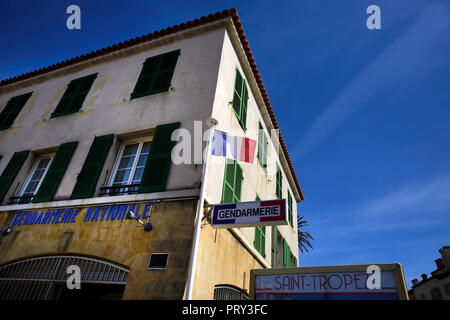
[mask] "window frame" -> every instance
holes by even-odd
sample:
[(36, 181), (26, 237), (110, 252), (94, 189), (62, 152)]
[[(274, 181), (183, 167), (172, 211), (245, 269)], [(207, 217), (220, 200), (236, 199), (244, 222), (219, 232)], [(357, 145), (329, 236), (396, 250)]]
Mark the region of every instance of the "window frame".
[[(130, 139), (122, 141), (116, 156), (114, 164), (111, 170), (111, 173), (108, 180), (107, 187), (113, 187), (114, 180), (124, 151), (127, 145), (139, 143), (138, 149), (136, 152), (136, 156), (133, 162), (132, 169), (128, 181), (126, 185), (130, 185), (133, 179), (140, 156), (143, 146), (145, 142), (153, 142), (153, 135), (151, 136), (147, 136), (138, 138)], [(150, 149), (149, 152), (150, 155)], [(151, 145), (150, 148), (151, 150)]]
[(56, 154), (56, 152), (51, 152), (53, 153), (48, 153), (37, 156), (34, 160), (33, 166), (32, 167), (28, 174), (26, 179), (23, 184), (17, 196), (20, 197), (24, 197), (24, 195), (25, 191), (28, 186), (35, 171), (40, 161), (47, 158), (51, 158), (43, 174), (40, 179), (39, 184), (38, 184), (30, 197), (34, 197), (42, 184), (49, 169), (53, 161)]

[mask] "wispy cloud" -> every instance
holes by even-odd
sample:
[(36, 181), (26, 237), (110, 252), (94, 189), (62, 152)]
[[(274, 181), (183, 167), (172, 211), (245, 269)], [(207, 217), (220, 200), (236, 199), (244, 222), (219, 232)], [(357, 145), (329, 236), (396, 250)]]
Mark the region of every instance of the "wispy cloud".
[[(332, 232), (335, 236), (344, 236), (350, 233), (354, 235), (358, 233), (377, 232), (388, 232), (393, 230), (429, 227), (433, 226), (437, 226), (443, 223), (450, 223), (448, 216), (450, 209), (450, 173), (430, 181), (424, 181), (411, 183), (398, 188), (395, 191), (383, 193), (376, 195), (374, 199), (356, 206), (347, 210), (333, 213), (334, 221), (328, 221), (328, 226), (323, 225), (324, 231), (329, 232), (329, 226), (333, 225)], [(319, 232), (322, 224), (316, 225), (314, 220), (311, 220), (311, 227), (319, 227)]]
[(433, 55), (433, 50), (436, 50), (436, 44), (450, 28), (450, 8), (443, 0), (429, 5), (409, 28), (405, 31), (370, 64), (363, 69), (341, 92), (334, 101), (314, 122), (305, 135), (294, 148), (294, 158), (299, 158), (312, 150), (347, 118), (360, 108), (367, 106), (371, 99), (378, 95), (396, 87), (400, 84), (410, 83), (420, 78), (428, 72), (430, 65), (424, 62), (429, 61)]

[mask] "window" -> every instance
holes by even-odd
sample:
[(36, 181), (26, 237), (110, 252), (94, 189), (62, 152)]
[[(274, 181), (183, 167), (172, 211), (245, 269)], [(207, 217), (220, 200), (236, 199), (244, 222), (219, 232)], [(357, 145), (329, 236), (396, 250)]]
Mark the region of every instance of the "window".
[(227, 160), (225, 167), (224, 183), (223, 188), (222, 199), (222, 203), (231, 203), (240, 202), (243, 175), (242, 174), (242, 169), (240, 165), (235, 161), (231, 161)]
[(450, 283), (448, 283), (444, 285), (444, 289), (446, 293), (446, 294), (450, 296)]
[(145, 61), (133, 92), (130, 98), (136, 98), (166, 91), (169, 89), (179, 54), (180, 54), (180, 50), (176, 50), (171, 52), (166, 53), (149, 58)]
[(259, 123), (258, 140), (258, 150), (257, 157), (260, 164), (266, 173), (267, 171), (267, 156), (268, 140), (261, 123)]
[(77, 148), (78, 142), (74, 142), (64, 143), (59, 146), (58, 150), (55, 155), (49, 166), (48, 170), (45, 174), (42, 181), (33, 198), (32, 202), (35, 203), (43, 202), (52, 201), (54, 196), (68, 166), (74, 153), (76, 148)]
[(169, 254), (167, 253), (152, 253), (150, 256), (149, 260), (148, 269), (165, 270), (167, 267)]
[(29, 150), (24, 150), (26, 151), (15, 152), (8, 163), (1, 176), (0, 177), (0, 203), (4, 198), (18, 173), (29, 154)]
[(439, 288), (433, 288), (431, 291), (432, 300), (442, 300), (442, 296), (440, 291)]
[(288, 192), (288, 208), (289, 222), (292, 227), (294, 227), (293, 210), (293, 201), (292, 196), (290, 192)]
[(7, 129), (11, 127), (21, 110), (32, 94), (32, 92), (17, 96), (10, 99), (0, 114), (0, 130)]
[(34, 165), (23, 186), (19, 194), (19, 197), (15, 198), (14, 203), (29, 203), (32, 199), (39, 188), (50, 166), (50, 164), (54, 155), (49, 155), (40, 157), (36, 160)]
[(246, 130), (247, 107), (248, 97), (248, 91), (245, 79), (241, 75), (238, 69), (236, 69), (235, 83), (232, 103), (233, 109), (235, 113), (240, 124), (244, 131)]
[(53, 113), (51, 114), (51, 118), (73, 113), (78, 112), (82, 105), (94, 81), (97, 76), (97, 73), (80, 78), (71, 81), (67, 87), (62, 97)]
[(137, 193), (139, 185), (141, 181), (143, 173), (150, 150), (151, 144), (151, 138), (144, 138), (136, 140), (125, 142), (119, 150), (119, 153), (111, 178), (109, 185), (109, 195), (115, 195), (127, 193)]
[(282, 199), (282, 173), (279, 167), (277, 165), (276, 182), (276, 195), (278, 199)]

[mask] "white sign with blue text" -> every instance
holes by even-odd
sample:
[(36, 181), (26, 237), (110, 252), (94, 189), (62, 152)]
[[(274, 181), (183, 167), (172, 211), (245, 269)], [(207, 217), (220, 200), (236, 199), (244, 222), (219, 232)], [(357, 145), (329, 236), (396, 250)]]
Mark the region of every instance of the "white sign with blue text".
[(256, 201), (213, 205), (212, 213), (212, 219), (211, 223), (212, 227), (217, 228), (250, 227), (253, 226), (281, 225), (287, 225), (288, 223), (286, 212), (286, 199), (281, 199), (279, 200)]

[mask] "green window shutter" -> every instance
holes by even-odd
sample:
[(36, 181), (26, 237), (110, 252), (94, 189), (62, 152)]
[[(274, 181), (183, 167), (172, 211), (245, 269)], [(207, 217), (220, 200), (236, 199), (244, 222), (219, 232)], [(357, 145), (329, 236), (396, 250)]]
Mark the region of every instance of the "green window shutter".
[(147, 158), (141, 181), (139, 187), (138, 193), (160, 192), (165, 190), (170, 167), (172, 163), (171, 156), (171, 151), (177, 141), (171, 141), (172, 132), (180, 127), (180, 123), (178, 122), (174, 123), (157, 126), (155, 132), (149, 154)]
[[(266, 237), (265, 234), (265, 230), (266, 232), (265, 226), (261, 226), (263, 227), (255, 227), (255, 237), (254, 246), (257, 251), (265, 258), (266, 257), (265, 242)], [(258, 194), (256, 194), (256, 201), (260, 201), (261, 200)]]
[(114, 139), (114, 134), (95, 137), (81, 171), (78, 177), (70, 199), (77, 199), (88, 198), (92, 196), (94, 192), (106, 158)]
[(266, 240), (265, 233), (265, 227), (263, 226), (261, 227), (255, 227), (255, 237), (254, 246), (257, 251), (265, 258), (266, 257), (265, 248), (265, 238)]
[(242, 86), (244, 81), (239, 71), (236, 68), (235, 83), (233, 97), (233, 101), (232, 105), (237, 117), (239, 121), (241, 113), (242, 95)]
[(72, 142), (68, 143), (65, 143), (60, 146), (45, 176), (43, 181), (36, 194), (32, 202), (34, 203), (51, 201), (56, 191), (77, 146), (79, 142)]
[(246, 125), (247, 113), (248, 95), (248, 91), (245, 79), (243, 84), (242, 91), (242, 95), (241, 114), (240, 121), (239, 121), (245, 132), (246, 130)]
[(225, 167), (224, 182), (222, 196), (222, 203), (231, 203), (240, 202), (241, 200), (242, 183), (243, 175), (241, 166), (235, 161), (231, 161), (227, 160)]
[(290, 267), (290, 249), (288, 244), (286, 240), (284, 238), (283, 241), (283, 267)]
[(145, 61), (142, 69), (131, 97), (131, 99), (167, 91), (170, 88), (171, 82), (178, 58), (180, 54), (180, 50), (173, 51), (149, 58)]
[(10, 99), (5, 107), (0, 114), (0, 130), (7, 129), (11, 127), (15, 120), (18, 115), (32, 94), (31, 92), (25, 94), (14, 97)]
[(25, 150), (27, 151), (15, 152), (14, 154), (4, 170), (0, 178), (0, 202), (2, 202), (5, 196), (14, 180), (18, 173), (24, 162), (28, 156), (30, 150)]
[(238, 69), (236, 69), (235, 83), (233, 95), (233, 100), (232, 105), (233, 109), (242, 128), (246, 130), (247, 107), (248, 99), (248, 91), (245, 79), (244, 80)]
[(277, 167), (276, 180), (276, 194), (278, 198), (278, 199), (282, 199), (282, 173), (279, 167)]
[(240, 202), (241, 200), (242, 183), (243, 175), (241, 166), (235, 160), (235, 183), (234, 192), (235, 190), (234, 197), (234, 201), (232, 202)]
[(267, 227), (263, 226), (261, 227), (260, 228), (261, 246), (261, 250), (260, 252), (265, 259), (266, 256), (266, 250), (265, 248), (266, 236), (265, 234), (266, 228)]
[(259, 162), (264, 170), (267, 172), (267, 155), (268, 141), (261, 123), (259, 123), (258, 140), (258, 150), (257, 157)]
[(293, 227), (293, 208), (292, 197), (290, 192), (288, 192), (288, 212), (289, 222), (292, 227)]
[(224, 182), (222, 196), (222, 203), (232, 203), (234, 199), (234, 195), (235, 167), (235, 162), (233, 161), (228, 161), (227, 159), (225, 167)]
[(261, 253), (261, 246), (260, 248), (261, 243), (260, 239), (261, 235), (260, 233), (260, 229), (259, 227), (255, 227), (254, 233), (255, 232), (254, 246), (257, 251)]
[(273, 237), (272, 242), (273, 240), (273, 250), (274, 260), (273, 258), (274, 264), (274, 268), (278, 267), (278, 230), (276, 226), (275, 226), (273, 230), (274, 230)]
[(68, 85), (62, 97), (54, 111), (51, 115), (51, 118), (77, 112), (81, 108), (86, 97), (93, 83), (97, 76), (97, 73), (95, 73), (84, 77), (72, 80)]

